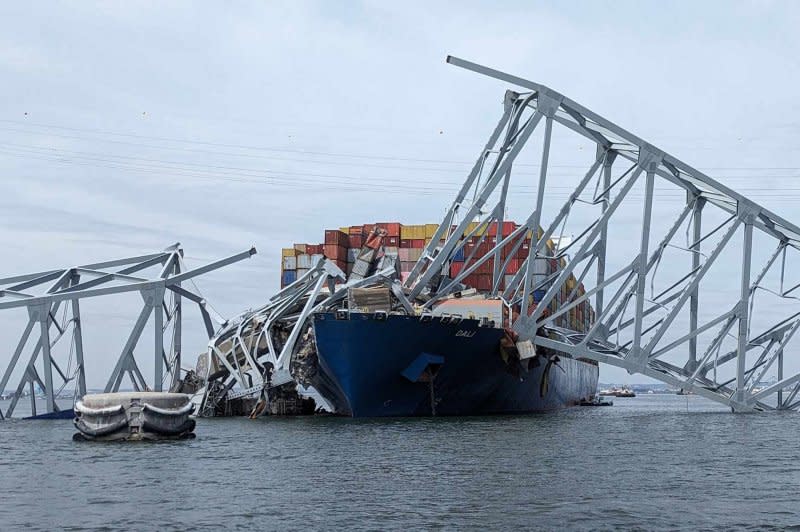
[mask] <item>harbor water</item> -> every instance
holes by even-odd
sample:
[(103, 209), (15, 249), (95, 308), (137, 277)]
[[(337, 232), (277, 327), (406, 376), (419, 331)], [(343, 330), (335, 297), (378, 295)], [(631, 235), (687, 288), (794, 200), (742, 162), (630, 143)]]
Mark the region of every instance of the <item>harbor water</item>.
[(73, 443), (71, 421), (0, 421), (0, 529), (178, 530), (483, 529), (490, 528), (618, 530), (639, 529), (769, 530), (800, 526), (796, 500), (800, 479), (800, 463), (796, 443), (800, 434), (798, 413), (732, 415), (715, 404), (695, 396), (645, 395), (628, 399), (618, 398), (613, 407), (579, 407), (553, 414), (506, 417), (351, 420), (331, 417), (198, 420), (195, 440), (153, 443)]

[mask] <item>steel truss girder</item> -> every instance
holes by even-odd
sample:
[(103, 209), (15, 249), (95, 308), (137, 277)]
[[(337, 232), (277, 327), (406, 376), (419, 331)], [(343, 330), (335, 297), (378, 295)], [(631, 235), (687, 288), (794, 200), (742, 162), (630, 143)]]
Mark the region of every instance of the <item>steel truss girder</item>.
[[(752, 302), (756, 291), (781, 254), (800, 250), (800, 228), (655, 146), (546, 86), (450, 56), (448, 63), (513, 84), (528, 92), (506, 92), (503, 115), (428, 247), (405, 282), (412, 298), (425, 294), (427, 308), (459, 288), (462, 279), (494, 257), (492, 293), (497, 293), (509, 263), (500, 260), (503, 247), (518, 246), (529, 230), (534, 234), (529, 255), (499, 297), (519, 307), (514, 329), (540, 346), (611, 364), (697, 393), (739, 411), (797, 408), (800, 373), (784, 371), (787, 346), (800, 326), (800, 309), (756, 338), (750, 334), (751, 324), (765, 322), (770, 317), (755, 313)], [(595, 143), (597, 157), (549, 225), (542, 223), (547, 199), (547, 174), (554, 127), (562, 127)], [(535, 200), (525, 225), (508, 237), (499, 232), (509, 200), (514, 198), (508, 193), (514, 162), (543, 119), (545, 125)], [(542, 283), (533, 282), (534, 261), (543, 256), (544, 245), (566, 221), (590, 182), (598, 179), (594, 197), (581, 203), (600, 206), (599, 216), (576, 232), (579, 236), (565, 249), (559, 249), (556, 257), (566, 257), (569, 246), (577, 249), (567, 263)], [(734, 307), (723, 313), (704, 311), (700, 292), (722, 253), (736, 247), (742, 263)], [(614, 258), (625, 267), (610, 269), (607, 243), (614, 240), (613, 225), (620, 204), (629, 202), (630, 190), (644, 180), (638, 241), (633, 256)], [(459, 276), (447, 280), (447, 266), (464, 244), (468, 224), (477, 218), (484, 237), (489, 226), (498, 227), (496, 243), (480, 260), (469, 256)], [(659, 198), (658, 182), (685, 190), (686, 201), (684, 209), (661, 240), (653, 229), (653, 209)], [(552, 325), (562, 316), (582, 303), (593, 303), (597, 316), (587, 331), (574, 331)], [(659, 267), (667, 248), (677, 248), (690, 255), (690, 266), (656, 295), (652, 287), (676, 267)], [(754, 280), (751, 276), (754, 230), (777, 244), (777, 249)], [(597, 269), (596, 284), (579, 295), (575, 286), (553, 312), (545, 311), (580, 264), (579, 282), (586, 280), (592, 267)], [(720, 349), (736, 323), (736, 349), (722, 354)], [(789, 304), (798, 302), (789, 294), (799, 286), (783, 289), (783, 263), (780, 292), (775, 294)], [(534, 289), (545, 288), (544, 296), (532, 312), (527, 312)], [(698, 338), (719, 329), (703, 353), (698, 353)], [(718, 372), (735, 359), (734, 378), (718, 379)], [(688, 222), (686, 246), (674, 244), (677, 232)], [(714, 214), (726, 220), (704, 232), (705, 219)], [(770, 385), (759, 384), (777, 364), (777, 379)], [(688, 308), (688, 333), (676, 318)], [(706, 251), (700, 248), (712, 237), (720, 239)], [(614, 178), (614, 171), (620, 164), (632, 166)], [(544, 327), (550, 332), (547, 338), (535, 333)], [(701, 324), (700, 315), (718, 316)], [(470, 189), (476, 190), (472, 203), (466, 200)], [(742, 234), (740, 246), (732, 237)], [(649, 279), (653, 295), (646, 293)], [(491, 153), (494, 164), (486, 164)]]
[[(166, 377), (168, 389), (174, 388), (180, 381), (182, 318), (181, 295), (197, 303), (204, 317), (210, 318), (203, 297), (181, 287), (181, 283), (256, 254), (255, 248), (193, 269), (185, 268), (181, 244), (175, 244), (158, 253), (118, 259), (56, 270), (0, 278), (0, 310), (26, 307), (29, 315), (29, 320), (0, 379), (1, 394), (19, 367), (19, 360), (26, 346), (33, 344), (31, 354), (21, 372), (19, 384), (11, 396), (11, 402), (5, 413), (0, 412), (0, 419), (11, 417), (27, 386), (30, 390), (32, 415), (37, 415), (34, 386), (38, 384), (45, 399), (47, 414), (59, 412), (57, 401), (60, 392), (73, 380), (78, 399), (86, 393), (86, 362), (83, 341), (83, 324), (80, 311), (80, 299), (130, 292), (139, 292), (144, 301), (140, 314), (105, 386), (105, 391), (117, 391), (127, 374), (134, 388), (161, 391)], [(152, 313), (154, 317), (154, 374), (149, 385), (139, 368), (133, 352)], [(69, 367), (65, 373), (54, 355), (53, 348), (64, 337), (71, 339)], [(143, 277), (131, 275), (158, 265), (162, 267), (156, 277)], [(164, 331), (172, 327), (172, 347), (168, 355), (164, 348)], [(57, 320), (58, 310), (65, 305), (62, 324)], [(166, 293), (174, 293), (173, 305), (169, 306)], [(215, 331), (206, 325), (210, 337)], [(75, 369), (71, 368), (74, 353)]]
[[(299, 345), (300, 336), (308, 329), (310, 319), (314, 312), (337, 303), (346, 297), (349, 289), (382, 284), (390, 287), (395, 296), (407, 312), (413, 313), (413, 307), (401, 289), (394, 268), (387, 268), (363, 279), (351, 280), (335, 287), (336, 281), (345, 281), (346, 276), (333, 262), (323, 259), (316, 262), (308, 272), (270, 298), (267, 304), (257, 309), (245, 312), (230, 320), (211, 337), (208, 344), (208, 373), (204, 376), (206, 383), (199, 410), (202, 415), (211, 415), (217, 401), (259, 395), (268, 400), (269, 385), (276, 386), (275, 382), (270, 382), (268, 370), (274, 371), (276, 375), (288, 375), (290, 362)], [(273, 340), (278, 329), (289, 335), (279, 348)], [(211, 373), (214, 367), (225, 368), (217, 377)], [(221, 396), (214, 390), (224, 390)], [(216, 382), (220, 386), (211, 386)]]

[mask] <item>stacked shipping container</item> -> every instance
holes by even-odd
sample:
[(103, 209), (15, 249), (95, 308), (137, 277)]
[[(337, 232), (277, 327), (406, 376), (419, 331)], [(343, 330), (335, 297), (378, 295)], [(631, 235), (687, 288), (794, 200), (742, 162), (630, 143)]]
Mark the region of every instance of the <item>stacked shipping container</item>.
[[(359, 225), (324, 231), (324, 244), (296, 244), (291, 248), (283, 248), (282, 256), (281, 286), (285, 287), (307, 272), (313, 263), (323, 256), (335, 262), (348, 276), (354, 275), (363, 276), (364, 269), (362, 247), (366, 250), (375, 244), (369, 238), (377, 227), (385, 234), (380, 242), (386, 255), (397, 257), (400, 263), (401, 277), (405, 281), (413, 267), (435, 235), (438, 224), (408, 225), (392, 222)], [(509, 220), (500, 229), (496, 223), (491, 225), (485, 238), (481, 241), (484, 231), (478, 231), (466, 241), (463, 250), (455, 254), (450, 266), (450, 277), (454, 278), (470, 263), (483, 256), (501, 240), (511, 234), (519, 226)], [(555, 320), (555, 324), (575, 330), (587, 330), (594, 322), (594, 312), (589, 304), (581, 304)], [(531, 232), (515, 251), (511, 245), (501, 251), (501, 262), (510, 257), (505, 279), (499, 284), (501, 290), (518, 270), (530, 253)], [(491, 258), (461, 281), (465, 284), (482, 292), (491, 291), (495, 258)], [(565, 303), (574, 290), (572, 300), (586, 293), (583, 284), (579, 284), (573, 275), (568, 280), (548, 306), (548, 311), (553, 312)], [(537, 258), (534, 263), (534, 283), (540, 283), (565, 264), (564, 259), (546, 258)], [(554, 242), (548, 240), (546, 255), (555, 256)], [(545, 289), (534, 292), (534, 304), (543, 298)], [(479, 224), (473, 222), (464, 234), (472, 233)]]

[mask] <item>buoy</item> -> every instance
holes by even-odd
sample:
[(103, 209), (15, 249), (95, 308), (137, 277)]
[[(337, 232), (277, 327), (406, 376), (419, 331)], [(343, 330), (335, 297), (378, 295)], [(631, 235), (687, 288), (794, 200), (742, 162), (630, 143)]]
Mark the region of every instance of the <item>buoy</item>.
[(158, 392), (122, 392), (118, 393), (88, 394), (76, 403), (74, 423), (79, 432), (73, 435), (73, 440), (93, 440), (100, 441), (185, 439), (194, 437), (195, 420), (190, 418), (194, 408), (189, 395), (180, 393)]

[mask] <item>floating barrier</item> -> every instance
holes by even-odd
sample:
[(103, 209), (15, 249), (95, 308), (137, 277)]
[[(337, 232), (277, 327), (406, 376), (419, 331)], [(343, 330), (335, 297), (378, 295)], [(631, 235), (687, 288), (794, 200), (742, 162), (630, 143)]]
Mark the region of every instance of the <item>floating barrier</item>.
[(76, 403), (74, 423), (79, 432), (73, 436), (73, 440), (96, 440), (100, 441), (185, 439), (194, 437), (195, 420), (190, 418), (194, 408), (187, 394), (160, 392), (129, 392), (119, 393), (88, 394)]

